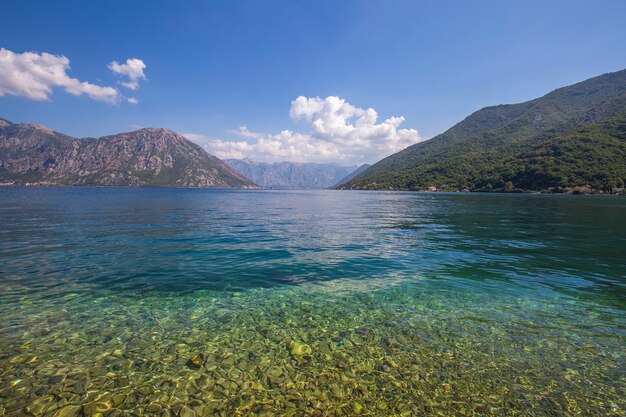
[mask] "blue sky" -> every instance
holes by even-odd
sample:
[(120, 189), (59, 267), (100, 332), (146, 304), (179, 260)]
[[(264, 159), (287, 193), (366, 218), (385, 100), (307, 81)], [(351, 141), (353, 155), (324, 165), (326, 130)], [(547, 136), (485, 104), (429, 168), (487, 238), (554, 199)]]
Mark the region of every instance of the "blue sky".
[[(116, 103), (73, 94), (56, 85), (44, 101), (7, 93), (0, 97), (0, 116), (16, 122), (36, 122), (78, 137), (110, 134), (143, 126), (166, 127), (185, 133), (221, 157), (235, 154), (256, 159), (337, 160), (348, 162), (370, 162), (412, 142), (435, 136), (474, 111), (487, 105), (518, 102), (540, 96), (555, 88), (626, 67), (626, 1), (576, 1), (473, 1), (469, 2), (367, 1), (305, 1), (143, 2), (14, 1), (3, 4), (0, 46), (14, 54), (33, 52), (64, 56), (69, 60), (68, 78), (119, 91)], [(146, 79), (138, 78), (136, 91), (119, 84), (130, 80), (106, 67), (115, 61), (123, 65), (129, 57), (142, 60)], [(369, 107), (376, 111), (377, 119), (373, 121)], [(4, 75), (0, 65), (0, 93)], [(128, 96), (137, 99), (136, 105), (127, 101)], [(297, 110), (292, 103), (301, 96)]]

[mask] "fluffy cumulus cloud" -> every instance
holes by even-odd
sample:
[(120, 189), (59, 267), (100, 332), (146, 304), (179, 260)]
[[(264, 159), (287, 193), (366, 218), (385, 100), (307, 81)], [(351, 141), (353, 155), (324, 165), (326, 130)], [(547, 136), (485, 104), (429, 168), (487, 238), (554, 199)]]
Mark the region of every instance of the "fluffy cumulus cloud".
[(365, 109), (357, 107), (336, 96), (307, 98), (301, 95), (292, 102), (290, 115), (293, 120), (305, 123), (309, 128), (307, 132), (300, 133), (289, 130), (284, 130), (276, 134), (265, 134), (252, 132), (244, 126), (231, 132), (240, 139), (234, 140), (210, 139), (201, 135), (187, 134), (188, 138), (201, 144), (210, 152), (221, 158), (249, 158), (260, 161), (272, 161), (287, 160), (304, 162), (334, 161), (348, 163), (374, 162), (421, 140), (417, 129), (400, 129), (400, 125), (404, 122), (404, 117), (391, 117), (379, 123), (377, 112), (371, 108)]
[(67, 73), (70, 69), (70, 61), (66, 56), (32, 52), (16, 53), (0, 47), (0, 96), (9, 95), (22, 96), (33, 100), (42, 101), (48, 100), (54, 88), (58, 87), (73, 95), (85, 95), (96, 100), (112, 103), (119, 101), (119, 93), (115, 88), (107, 86), (101, 86), (70, 77)]
[[(61, 88), (73, 95), (85, 95), (96, 100), (112, 103), (118, 103), (122, 98), (132, 104), (137, 104), (138, 100), (133, 97), (123, 97), (116, 88), (108, 86), (101, 86), (73, 78), (67, 73), (71, 69), (69, 60), (66, 56), (32, 52), (16, 53), (0, 47), (0, 96), (9, 95), (20, 96), (39, 101), (49, 100), (54, 88)], [(146, 66), (142, 60), (135, 58), (130, 58), (123, 64), (113, 61), (107, 66), (114, 74), (125, 77), (128, 81), (120, 81), (121, 85), (135, 91), (139, 86), (139, 81), (146, 78), (144, 72)]]
[(137, 90), (139, 86), (139, 81), (147, 79), (143, 71), (146, 67), (145, 63), (140, 59), (134, 58), (129, 58), (126, 62), (121, 64), (116, 61), (111, 62), (108, 67), (113, 73), (122, 76), (127, 77), (128, 81), (120, 81), (119, 84), (132, 90)]

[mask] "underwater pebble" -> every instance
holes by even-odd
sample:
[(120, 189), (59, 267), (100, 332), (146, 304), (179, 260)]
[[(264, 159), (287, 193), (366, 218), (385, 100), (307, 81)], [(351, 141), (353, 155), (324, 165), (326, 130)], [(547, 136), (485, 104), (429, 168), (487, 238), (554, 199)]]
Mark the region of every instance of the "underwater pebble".
[(309, 355), (313, 352), (310, 346), (306, 344), (300, 342), (292, 341), (290, 344), (290, 351), (293, 356)]
[[(0, 361), (0, 414), (54, 417), (110, 417), (143, 415), (199, 417), (241, 415), (343, 415), (408, 416), (419, 415), (492, 416), (541, 413), (616, 416), (625, 409), (623, 371), (625, 360), (618, 339), (594, 339), (588, 332), (558, 327), (542, 327), (540, 338), (535, 330), (547, 308), (562, 308), (539, 303), (532, 311), (523, 299), (511, 299), (501, 306), (489, 296), (479, 300), (480, 294), (442, 294), (417, 287), (371, 289), (370, 285), (347, 283), (349, 291), (335, 283), (315, 290), (297, 287), (261, 292), (243, 291), (238, 297), (163, 295), (136, 298), (108, 297), (96, 313), (76, 303), (55, 311), (19, 305), (15, 320), (35, 320), (27, 325), (29, 331), (3, 340), (7, 347)], [(558, 316), (564, 324), (582, 319), (572, 310), (572, 316)], [(45, 310), (49, 316), (32, 319)]]
[(53, 415), (53, 417), (76, 417), (81, 415), (81, 406), (70, 405), (62, 408), (56, 411)]

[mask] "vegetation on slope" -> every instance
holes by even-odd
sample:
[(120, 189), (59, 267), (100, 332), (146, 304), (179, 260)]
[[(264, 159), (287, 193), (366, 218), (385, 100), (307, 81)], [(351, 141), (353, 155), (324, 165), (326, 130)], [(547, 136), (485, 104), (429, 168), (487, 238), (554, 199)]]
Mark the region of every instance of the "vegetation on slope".
[[(621, 171), (615, 165), (620, 157), (610, 158), (603, 164), (591, 166), (582, 176), (563, 171), (558, 178), (536, 173), (545, 180), (518, 180), (509, 174), (503, 183), (501, 176), (508, 172), (502, 164), (512, 164), (516, 158), (523, 160), (535, 146), (555, 140), (567, 141), (580, 128), (626, 113), (626, 69), (618, 72), (607, 74), (567, 87), (556, 90), (543, 97), (520, 104), (488, 107), (476, 112), (444, 133), (432, 139), (412, 146), (377, 163), (339, 188), (364, 189), (398, 189), (419, 190), (434, 186), (441, 190), (503, 191), (511, 189), (511, 184), (505, 185), (509, 180), (513, 185), (512, 190), (535, 191), (589, 185), (597, 189), (607, 189), (611, 187), (610, 182), (619, 182), (611, 172)], [(591, 131), (585, 154), (579, 151), (576, 155), (582, 166), (588, 166), (585, 159), (603, 155), (607, 152), (594, 149), (607, 144), (595, 142), (597, 132)], [(571, 148), (561, 145), (562, 155), (567, 162)], [(584, 178), (606, 178), (587, 183)], [(619, 131), (612, 131), (614, 138), (619, 138)], [(570, 162), (563, 169), (575, 168)], [(566, 173), (569, 181), (563, 181)]]
[(623, 187), (626, 180), (626, 112), (621, 115), (558, 137), (535, 146), (505, 161), (481, 177), (482, 181), (477, 181), (476, 186), (479, 191), (497, 190), (502, 191), (531, 190), (543, 190), (552, 189), (557, 192), (580, 186), (588, 186), (592, 189), (613, 192)]

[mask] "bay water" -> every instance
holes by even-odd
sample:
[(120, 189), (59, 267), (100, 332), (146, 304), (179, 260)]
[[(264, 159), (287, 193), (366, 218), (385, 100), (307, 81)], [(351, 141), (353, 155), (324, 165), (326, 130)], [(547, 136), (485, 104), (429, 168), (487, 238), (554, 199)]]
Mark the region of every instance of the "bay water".
[(626, 416), (626, 199), (597, 196), (570, 196), (298, 190), (293, 191), (62, 187), (1, 187), (0, 192), (0, 416), (274, 416), (336, 416), (345, 415), (448, 416)]

